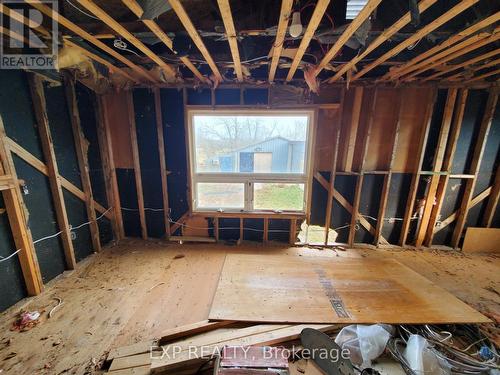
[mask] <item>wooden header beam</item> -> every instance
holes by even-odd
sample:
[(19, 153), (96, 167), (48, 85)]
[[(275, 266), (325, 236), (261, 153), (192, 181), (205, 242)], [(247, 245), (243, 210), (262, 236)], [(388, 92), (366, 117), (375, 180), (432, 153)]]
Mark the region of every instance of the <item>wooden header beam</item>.
[(80, 5), (81, 5), (96, 16), (109, 27), (111, 28), (121, 36), (127, 40), (149, 58), (168, 73), (174, 79), (177, 75), (177, 71), (173, 68), (152, 51), (137, 38), (101, 8), (95, 4), (92, 0), (77, 0)]
[[(30, 0), (29, 4), (41, 12), (57, 21), (59, 24), (73, 32), (88, 42), (94, 45), (126, 65), (143, 78), (152, 83), (157, 83), (156, 78), (143, 68), (135, 64), (87, 32), (54, 10), (48, 7), (39, 0)], [(25, 24), (29, 25), (29, 22)]]
[[(164, 43), (171, 51), (175, 53), (173, 49), (173, 42), (171, 38), (161, 29), (155, 21), (145, 19), (141, 19), (142, 22)], [(179, 58), (185, 65), (199, 80), (203, 82), (207, 82), (209, 80), (203, 76), (190, 60), (187, 56), (183, 56)], [(141, 7), (136, 0), (121, 0), (139, 19), (145, 11)]]
[(291, 81), (299, 65), (320, 22), (331, 0), (318, 0), (315, 8), (310, 20), (307, 28), (302, 39), (287, 76), (286, 79), (287, 82)]
[(345, 44), (349, 39), (356, 31), (370, 16), (377, 7), (380, 4), (381, 0), (369, 0), (353, 21), (349, 25), (344, 31), (340, 37), (325, 55), (318, 65), (315, 70), (316, 77), (321, 71), (339, 52)]
[(234, 64), (234, 70), (236, 74), (238, 82), (243, 82), (243, 76), (240, 58), (236, 33), (234, 23), (230, 6), (229, 0), (217, 0), (222, 17), (230, 47), (230, 49)]
[(214, 75), (218, 81), (223, 81), (223, 78), (215, 63), (207, 49), (201, 37), (192, 22), (180, 1), (178, 0), (169, 0), (170, 5), (177, 15), (184, 27), (195, 44), (207, 62), (211, 69)]
[(460, 3), (436, 19), (425, 26), (412, 36), (408, 38), (392, 49), (378, 58), (373, 62), (366, 66), (351, 79), (355, 80), (360, 78), (373, 69), (399, 53), (408, 47), (415, 44), (419, 40), (428, 34), (444, 24), (473, 5), (480, 1), (478, 0), (462, 0)]
[(500, 20), (500, 12), (496, 12), (496, 13), (480, 21), (446, 40), (437, 46), (434, 47), (421, 54), (399, 67), (391, 69), (388, 73), (381, 78), (381, 80), (389, 80), (398, 78), (401, 76), (409, 73), (416, 69), (415, 65), (420, 62), (426, 60), (433, 55), (451, 46), (465, 38)]
[(269, 81), (270, 83), (274, 81), (275, 76), (284, 42), (284, 39), (286, 35), (289, 19), (293, 3), (293, 0), (282, 0), (280, 15), (275, 42), (273, 46), (273, 54), (270, 67), (269, 74)]
[[(348, 63), (344, 64), (341, 68), (328, 82), (332, 83), (338, 80), (348, 71), (354, 68), (357, 63), (363, 59), (379, 46), (386, 41), (393, 35), (405, 26), (411, 21), (411, 13), (407, 12), (406, 14), (391, 26), (382, 32), (362, 53), (355, 57)], [(422, 0), (419, 4), (419, 12), (422, 13), (426, 10), (438, 0)]]

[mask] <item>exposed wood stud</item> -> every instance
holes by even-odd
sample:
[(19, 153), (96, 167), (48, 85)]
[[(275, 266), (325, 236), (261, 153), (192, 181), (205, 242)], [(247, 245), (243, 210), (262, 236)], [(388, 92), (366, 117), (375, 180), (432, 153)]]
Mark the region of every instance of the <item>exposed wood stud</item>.
[[(74, 23), (70, 21), (55, 10), (42, 3), (41, 0), (31, 0), (29, 4), (44, 14), (84, 39), (115, 58), (129, 67), (137, 74), (144, 78), (149, 82), (156, 83), (156, 78), (142, 67), (135, 64), (109, 47), (98, 39), (78, 26)], [(31, 23), (27, 22), (28, 26)]]
[(348, 242), (349, 246), (353, 246), (355, 239), (356, 230), (358, 223), (358, 221), (361, 216), (359, 213), (359, 207), (361, 196), (362, 188), (364, 180), (364, 174), (362, 173), (356, 177), (356, 182), (354, 198), (352, 208), (350, 225), (349, 229)]
[(378, 58), (373, 62), (367, 65), (352, 78), (352, 81), (360, 78), (373, 69), (389, 59), (390, 58), (398, 54), (421, 39), (429, 33), (433, 31), (467, 9), (478, 2), (480, 0), (462, 0), (461, 2), (436, 19), (423, 27), (410, 37), (406, 39), (395, 47)]
[(295, 56), (293, 60), (286, 79), (287, 82), (291, 81), (301, 61), (318, 26), (331, 0), (318, 0), (316, 4), (315, 8), (302, 39)]
[(496, 13), (482, 20), (462, 31), (457, 33), (440, 44), (420, 54), (411, 60), (399, 67), (391, 69), (386, 75), (382, 77), (382, 80), (395, 79), (405, 74), (409, 73), (418, 68), (416, 64), (427, 59), (437, 53), (459, 42), (463, 39), (492, 24), (500, 20), (500, 12), (496, 12)]
[[(48, 177), (48, 169), (46, 165), (41, 161), (27, 151), (18, 144), (11, 139), (6, 136), (4, 141), (7, 148), (30, 165)], [(84, 202), (85, 196), (84, 192), (63, 177), (59, 175), (59, 178), (61, 182), (61, 186), (77, 197)], [(97, 202), (93, 202), (97, 211), (101, 213), (105, 213), (105, 217), (111, 218), (112, 214), (109, 212)]]
[(273, 82), (274, 80), (280, 57), (283, 46), (285, 36), (286, 36), (287, 29), (291, 11), (292, 10), (293, 0), (282, 0), (281, 7), (280, 16), (277, 30), (276, 37), (273, 47), (273, 51), (272, 58), (270, 66), (269, 75), (269, 82)]
[(138, 205), (138, 209), (140, 221), (141, 231), (141, 235), (144, 240), (148, 238), (146, 221), (145, 214), (144, 200), (142, 184), (142, 179), (140, 161), (137, 137), (137, 131), (136, 126), (134, 105), (133, 100), (133, 96), (132, 92), (127, 92), (127, 106), (130, 124), (130, 133), (132, 148), (132, 152), (134, 167), (134, 171), (136, 187)]
[[(342, 76), (344, 74), (351, 71), (355, 66), (355, 65), (363, 59), (378, 47), (386, 41), (393, 35), (405, 26), (411, 21), (411, 15), (409, 11), (406, 14), (391, 26), (383, 31), (363, 52), (355, 57), (348, 63), (344, 64), (328, 82), (331, 83), (339, 80)], [(424, 0), (419, 2), (419, 12), (422, 13), (426, 10), (438, 0)]]
[(407, 196), (407, 201), (400, 235), (399, 244), (401, 246), (405, 246), (412, 216), (418, 186), (420, 177), (420, 173), (424, 157), (425, 149), (427, 142), (428, 136), (433, 114), (434, 107), (437, 97), (437, 89), (434, 89), (430, 96), (427, 105), (425, 117), (425, 123), (423, 124), (418, 142), (417, 157), (417, 161), (414, 168), (410, 189)]
[(205, 59), (210, 67), (214, 75), (218, 81), (223, 81), (223, 78), (215, 63), (207, 49), (201, 37), (192, 22), (180, 1), (178, 0), (168, 0), (172, 8), (177, 15), (186, 30), (198, 49)]
[(168, 194), (167, 171), (166, 159), (164, 142), (163, 121), (162, 117), (161, 96), (160, 89), (156, 88), (155, 87), (154, 91), (155, 108), (159, 155), (160, 163), (160, 170), (162, 185), (163, 213), (165, 224), (165, 231), (167, 239), (170, 237), (170, 228), (169, 201)]
[(0, 175), (11, 175), (16, 186), (15, 188), (1, 191), (4, 200), (10, 226), (16, 249), (20, 249), (18, 256), (28, 294), (32, 296), (40, 294), (43, 289), (43, 284), (39, 265), (30, 230), (27, 223), (26, 210), (21, 192), (19, 188), (19, 184), (11, 152), (6, 142), (7, 137), (6, 135), (2, 116), (0, 114)]
[(244, 239), (244, 220), (245, 219), (241, 218), (239, 220), (239, 244), (241, 244)]
[[(436, 147), (436, 151), (433, 163), (433, 172), (440, 172), (442, 168), (447, 143), (452, 121), (457, 95), (457, 89), (449, 88), (439, 135)], [(417, 247), (421, 247), (428, 229), (431, 213), (435, 205), (436, 194), (440, 180), (440, 175), (432, 175), (427, 191), (422, 217), (417, 230), (415, 246)]]
[(456, 248), (458, 247), (465, 224), (469, 210), (470, 203), (473, 197), (480, 165), (484, 151), (488, 134), (490, 129), (498, 98), (498, 93), (492, 89), (489, 94), (488, 99), (483, 116), (475, 145), (470, 167), (469, 173), (474, 174), (476, 178), (467, 180), (458, 215), (452, 237), (451, 243), (452, 247)]
[(264, 218), (263, 236), (263, 243), (266, 244), (268, 243), (269, 239), (269, 220), (268, 218)]
[(325, 55), (318, 65), (315, 70), (315, 75), (318, 75), (322, 69), (324, 69), (331, 60), (335, 58), (345, 44), (352, 36), (356, 31), (370, 16), (375, 10), (379, 4), (380, 4), (381, 0), (368, 0), (364, 7), (358, 14), (354, 20), (348, 25), (342, 34), (335, 43)]
[(498, 166), (496, 171), (494, 184), (493, 184), (491, 192), (482, 220), (482, 225), (485, 227), (491, 227), (496, 210), (500, 197), (500, 166)]
[(234, 70), (236, 74), (238, 82), (243, 82), (243, 76), (241, 63), (236, 32), (229, 2), (229, 0), (217, 0), (226, 32), (234, 65)]
[(424, 242), (426, 246), (431, 246), (440, 212), (443, 204), (449, 179), (455, 176), (450, 175), (454, 156), (456, 149), (460, 132), (468, 94), (468, 89), (461, 89), (458, 93), (451, 127), (449, 136), (448, 145), (445, 152), (442, 169), (448, 173), (447, 175), (441, 177), (438, 186), (436, 194), (436, 203), (431, 212), (427, 229), (427, 233)]
[(391, 139), (392, 147), (389, 161), (388, 166), (389, 173), (384, 176), (383, 186), (381, 196), (374, 238), (374, 243), (377, 247), (379, 245), (384, 223), (384, 218), (388, 200), (390, 187), (392, 176), (392, 171), (394, 163), (398, 142), (400, 127), (402, 119), (404, 107), (402, 105), (402, 95), (398, 95), (397, 100), (394, 111), (397, 115), (396, 125)]
[(349, 129), (349, 133), (346, 154), (345, 169), (346, 173), (352, 171), (352, 165), (354, 157), (355, 148), (359, 123), (361, 112), (363, 96), (363, 87), (355, 87), (354, 102), (352, 108), (352, 116), (351, 123)]
[(345, 89), (342, 89), (341, 105), (336, 117), (337, 119), (337, 124), (331, 124), (335, 126), (332, 159), (330, 169), (330, 179), (328, 185), (328, 191), (327, 204), (325, 216), (325, 223), (324, 244), (327, 245), (331, 223), (331, 217), (333, 204), (333, 200), (335, 187), (335, 175), (337, 167), (338, 152), (339, 148), (340, 140), (340, 133), (343, 110), (345, 103), (345, 95), (346, 97)]
[(34, 112), (37, 122), (43, 154), (47, 164), (48, 177), (57, 223), (60, 231), (65, 258), (67, 268), (73, 270), (76, 266), (76, 261), (71, 234), (63, 193), (59, 176), (58, 168), (48, 121), (46, 110), (46, 104), (43, 84), (40, 77), (35, 74), (30, 74), (29, 79), (29, 83)]
[(107, 107), (103, 104), (101, 96), (96, 96), (94, 106), (96, 108), (97, 118), (97, 127), (98, 139), (104, 175), (104, 180), (108, 205), (112, 207), (113, 214), (111, 219), (110, 219), (115, 239), (120, 240), (125, 237), (119, 192), (116, 176), (116, 172), (113, 155), (113, 148), (108, 121)]
[(289, 245), (293, 246), (294, 245), (296, 241), (297, 231), (297, 220), (295, 219), (291, 219), (290, 222), (289, 242)]
[(79, 4), (91, 12), (98, 18), (122, 37), (129, 41), (132, 45), (142, 52), (142, 53), (153, 61), (160, 67), (173, 79), (176, 77), (177, 73), (175, 69), (164, 61), (136, 37), (106, 12), (91, 0), (77, 0)]
[[(489, 187), (483, 191), (471, 200), (469, 205), (468, 206), (469, 210), (479, 204), (483, 201), (490, 196), (492, 188), (493, 187)], [(438, 232), (456, 220), (460, 212), (460, 209), (459, 209), (453, 213), (445, 219), (440, 222), (442, 224), (438, 227), (434, 227), (434, 234)]]
[(85, 196), (85, 200), (88, 219), (90, 223), (89, 225), (93, 247), (94, 251), (99, 252), (101, 249), (99, 230), (98, 224), (96, 218), (96, 213), (90, 177), (89, 175), (88, 154), (88, 145), (82, 132), (74, 84), (72, 80), (65, 77), (65, 88), (68, 106), (78, 163), (81, 177), (82, 185)]
[(217, 243), (219, 240), (219, 217), (215, 217), (213, 220), (213, 226), (214, 236)]
[[(175, 53), (173, 49), (173, 42), (171, 38), (162, 30), (154, 20), (141, 19), (142, 22), (164, 43), (171, 51)], [(184, 64), (200, 81), (205, 82), (210, 82), (207, 78), (203, 76), (200, 72), (194, 65), (187, 56), (178, 57)], [(140, 5), (138, 4), (136, 0), (121, 0), (139, 19), (143, 15), (144, 11)]]
[(467, 80), (462, 83), (466, 84), (469, 84), (474, 82), (479, 81), (492, 76), (500, 74), (500, 69), (496, 69), (487, 73), (476, 76), (474, 78)]

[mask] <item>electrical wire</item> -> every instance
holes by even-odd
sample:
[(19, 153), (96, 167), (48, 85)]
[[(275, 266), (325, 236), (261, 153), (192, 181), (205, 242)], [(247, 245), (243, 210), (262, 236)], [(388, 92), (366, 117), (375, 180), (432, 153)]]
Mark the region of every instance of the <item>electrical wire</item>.
[[(48, 239), (54, 238), (58, 236), (62, 233), (62, 229), (60, 231), (54, 234), (43, 237), (39, 239), (33, 241), (33, 244), (36, 244), (40, 242), (44, 241)], [(4, 257), (0, 256), (0, 263), (4, 262), (8, 260), (18, 254), (22, 249), (17, 249), (16, 251), (9, 255), (10, 256)], [(75, 227), (74, 228), (71, 224), (69, 227), (70, 232), (71, 231), (82, 228), (84, 226), (89, 225), (93, 221), (89, 221), (84, 223), (83, 223)], [(100, 216), (96, 218), (95, 222), (99, 221), (100, 219), (106, 215), (106, 213), (110, 211), (113, 207), (109, 207), (106, 211), (103, 212)]]
[(139, 57), (141, 57), (138, 53), (132, 50), (127, 48), (128, 46), (126, 42), (125, 42), (121, 39), (115, 39), (113, 42), (113, 46), (118, 49), (120, 50), (129, 52), (134, 54)]
[(87, 16), (97, 20), (102, 21), (97, 17), (96, 17), (93, 15), (84, 11), (78, 7), (69, 0), (66, 0), (68, 4), (70, 4), (73, 8), (77, 10), (81, 13)]

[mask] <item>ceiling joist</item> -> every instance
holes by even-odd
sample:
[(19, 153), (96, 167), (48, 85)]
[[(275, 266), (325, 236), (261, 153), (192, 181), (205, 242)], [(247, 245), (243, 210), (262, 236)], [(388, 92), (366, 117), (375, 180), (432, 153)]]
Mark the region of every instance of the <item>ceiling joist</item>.
[(195, 44), (200, 52), (203, 56), (210, 67), (214, 75), (218, 81), (222, 81), (223, 78), (215, 63), (205, 45), (201, 37), (192, 22), (184, 8), (179, 0), (169, 0), (169, 3), (174, 11), (177, 15), (184, 27)]
[(273, 47), (273, 51), (271, 63), (269, 71), (269, 81), (270, 83), (274, 81), (275, 76), (281, 54), (282, 49), (287, 30), (289, 19), (293, 4), (293, 0), (282, 0), (280, 15), (277, 31), (276, 38)]
[(462, 48), (455, 52), (447, 55), (447, 56), (420, 69), (414, 72), (409, 76), (403, 79), (403, 81), (407, 81), (426, 71), (430, 69), (434, 69), (439, 66), (449, 61), (451, 61), (484, 46), (497, 41), (500, 39), (500, 28), (496, 33), (473, 44), (464, 48)]
[[(430, 76), (423, 79), (424, 82), (433, 80), (446, 74), (461, 68), (466, 68), (481, 61), (495, 56), (500, 54), (500, 48), (490, 52), (476, 57), (472, 59), (466, 61), (460, 64), (452, 65), (447, 66), (436, 73)], [(463, 74), (463, 72), (460, 72), (452, 76), (444, 78), (447, 80), (451, 80)], [(478, 66), (478, 68), (482, 69), (486, 67), (485, 65)], [(493, 64), (489, 66), (494, 66)]]
[(357, 30), (370, 16), (377, 7), (380, 4), (381, 0), (369, 0), (353, 21), (349, 25), (329, 51), (325, 55), (318, 65), (315, 70), (316, 77), (339, 52), (345, 44)]
[(243, 76), (237, 39), (234, 23), (230, 6), (229, 0), (217, 0), (222, 17), (233, 60), (234, 66), (234, 70), (236, 74), (238, 82), (243, 82)]
[[(155, 77), (142, 67), (135, 64), (84, 30), (51, 8), (42, 3), (41, 0), (29, 0), (29, 4), (47, 16), (52, 18), (60, 24), (88, 42), (99, 48), (103, 51), (129, 67), (137, 74), (152, 83), (157, 83)], [(138, 81), (137, 77), (134, 81)]]
[(113, 18), (101, 8), (92, 1), (90, 0), (77, 0), (80, 5), (84, 7), (117, 33), (117, 34), (126, 39), (136, 48), (153, 61), (159, 66), (169, 75), (171, 79), (176, 79), (177, 73), (174, 68), (168, 64), (152, 51), (137, 38)]
[(383, 76), (381, 80), (389, 80), (396, 79), (415, 70), (419, 67), (417, 64), (427, 59), (437, 53), (459, 42), (465, 38), (487, 27), (500, 20), (500, 11), (482, 20), (460, 32), (454, 35), (437, 46), (434, 47), (421, 54), (399, 67), (391, 69), (387, 74)]
[[(344, 64), (341, 68), (328, 82), (332, 83), (338, 80), (348, 71), (354, 68), (357, 63), (359, 62), (383, 43), (393, 36), (397, 32), (407, 25), (411, 20), (411, 14), (412, 13), (408, 12), (390, 27), (388, 28), (378, 37), (360, 54), (354, 58), (348, 63)], [(438, 0), (423, 0), (419, 2), (419, 12), (422, 13), (426, 10)]]
[(357, 80), (373, 69), (386, 61), (390, 58), (398, 54), (407, 48), (413, 45), (428, 34), (441, 26), (479, 1), (480, 0), (462, 0), (461, 2), (430, 23), (425, 26), (413, 35), (405, 40), (389, 51), (378, 58), (373, 62), (364, 67), (364, 68), (351, 78), (353, 80)]
[[(173, 42), (171, 38), (160, 28), (156, 22), (152, 20), (142, 19), (141, 21), (168, 47), (171, 51), (175, 53), (173, 49)], [(204, 77), (188, 57), (184, 56), (180, 57), (180, 59), (184, 64), (199, 80), (203, 82), (207, 82), (208, 78)], [(136, 0), (121, 0), (139, 19), (143, 15), (144, 11), (141, 7)]]
[(287, 82), (291, 81), (303, 57), (316, 30), (319, 25), (328, 6), (331, 0), (318, 0), (315, 8), (306, 30), (299, 46), (296, 54), (293, 60), (286, 79)]

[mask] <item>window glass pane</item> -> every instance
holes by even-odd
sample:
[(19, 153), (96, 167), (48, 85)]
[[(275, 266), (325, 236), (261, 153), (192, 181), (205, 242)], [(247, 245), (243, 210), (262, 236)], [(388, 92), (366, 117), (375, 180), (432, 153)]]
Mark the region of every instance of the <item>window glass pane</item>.
[(301, 211), (305, 208), (303, 207), (304, 197), (304, 184), (276, 183), (254, 183), (254, 209), (269, 210), (288, 210)]
[(212, 115), (193, 115), (195, 169), (197, 173), (292, 173), (301, 174), (305, 172), (305, 154), (309, 116), (299, 114), (287, 115), (230, 115), (226, 114)]
[(244, 208), (244, 183), (197, 183), (197, 195), (198, 199), (196, 203), (198, 208), (212, 208), (216, 209), (221, 208)]

